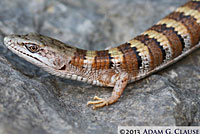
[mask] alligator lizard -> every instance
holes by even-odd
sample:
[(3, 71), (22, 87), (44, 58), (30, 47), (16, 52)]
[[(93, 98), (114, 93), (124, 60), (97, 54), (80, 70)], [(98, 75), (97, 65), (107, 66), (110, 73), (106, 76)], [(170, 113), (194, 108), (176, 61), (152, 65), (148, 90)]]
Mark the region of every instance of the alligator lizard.
[(200, 0), (193, 0), (176, 9), (176, 10), (164, 18), (140, 35), (117, 47), (107, 50), (95, 51), (85, 50), (70, 46), (52, 38), (38, 34), (16, 35), (9, 35), (4, 38), (4, 44), (14, 53), (28, 61), (42, 68), (48, 72), (54, 75), (74, 80), (76, 80), (99, 86), (114, 87), (112, 94), (109, 98), (100, 98), (96, 96), (94, 97), (94, 101), (89, 101), (88, 104), (93, 104), (93, 109), (112, 104), (118, 100), (128, 83), (136, 81), (149, 75), (177, 61), (196, 49), (200, 47)]

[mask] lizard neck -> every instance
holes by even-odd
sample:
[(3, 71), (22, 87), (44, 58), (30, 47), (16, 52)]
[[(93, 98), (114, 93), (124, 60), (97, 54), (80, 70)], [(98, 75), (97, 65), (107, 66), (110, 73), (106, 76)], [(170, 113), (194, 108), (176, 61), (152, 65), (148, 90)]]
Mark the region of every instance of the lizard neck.
[(93, 51), (89, 50), (85, 50), (76, 48), (76, 50), (71, 58), (71, 60), (70, 64), (78, 68), (82, 68), (90, 70), (95, 70), (110, 69), (112, 68), (112, 64), (113, 64), (111, 60), (112, 58), (110, 52), (109, 54), (109, 50)]

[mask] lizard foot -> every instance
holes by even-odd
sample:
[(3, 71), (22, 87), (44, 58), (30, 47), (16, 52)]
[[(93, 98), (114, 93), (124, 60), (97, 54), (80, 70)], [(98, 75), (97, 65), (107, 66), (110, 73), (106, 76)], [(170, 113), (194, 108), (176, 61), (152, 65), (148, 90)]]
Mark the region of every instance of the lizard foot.
[(98, 108), (103, 107), (109, 104), (109, 99), (100, 98), (96, 96), (93, 98), (95, 101), (88, 101), (87, 105), (92, 105), (90, 104), (94, 105), (93, 108), (94, 109)]
[[(100, 98), (96, 96), (92, 99), (94, 99), (94, 101), (90, 101), (86, 104), (89, 105), (93, 104), (91, 105), (93, 105), (93, 109), (100, 108), (114, 103), (118, 100), (126, 86), (128, 82), (128, 73), (124, 72), (122, 72), (120, 73), (116, 75), (115, 74), (116, 80), (114, 80), (113, 76), (111, 82), (111, 83), (115, 83), (114, 88), (112, 94), (109, 98)], [(104, 81), (104, 76), (103, 79)]]

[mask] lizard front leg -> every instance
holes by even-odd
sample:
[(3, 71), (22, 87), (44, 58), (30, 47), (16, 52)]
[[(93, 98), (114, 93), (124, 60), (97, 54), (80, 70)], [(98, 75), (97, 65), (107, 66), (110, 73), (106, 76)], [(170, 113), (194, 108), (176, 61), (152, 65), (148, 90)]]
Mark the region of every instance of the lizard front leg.
[[(94, 105), (93, 108), (94, 109), (106, 106), (107, 105), (113, 104), (114, 103), (119, 99), (125, 88), (128, 82), (128, 73), (124, 72), (120, 72), (120, 73), (112, 75), (110, 78), (108, 76), (106, 80), (109, 80), (109, 83), (106, 84), (110, 85), (114, 84), (114, 88), (112, 92), (112, 95), (108, 98), (100, 98), (96, 96), (93, 99), (96, 101), (90, 101), (86, 104), (88, 105), (92, 104)], [(102, 76), (100, 77), (106, 77), (104, 76), (106, 75)]]

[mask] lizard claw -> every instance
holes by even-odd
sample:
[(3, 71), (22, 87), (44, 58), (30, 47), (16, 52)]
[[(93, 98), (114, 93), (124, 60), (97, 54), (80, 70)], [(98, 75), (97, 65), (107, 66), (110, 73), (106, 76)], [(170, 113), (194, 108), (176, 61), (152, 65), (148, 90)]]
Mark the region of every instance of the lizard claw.
[(94, 105), (93, 108), (94, 109), (98, 108), (103, 107), (109, 104), (108, 102), (110, 102), (106, 99), (100, 98), (97, 96), (96, 95), (93, 99), (96, 101), (88, 101), (87, 105), (92, 105), (90, 104)]
[(104, 98), (101, 98), (97, 96), (96, 96), (92, 99), (97, 100), (102, 100)]

